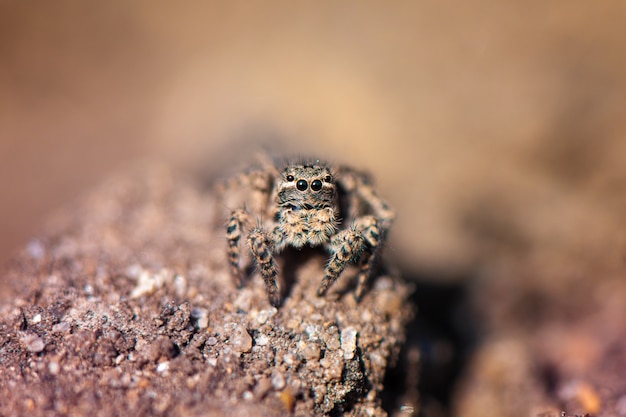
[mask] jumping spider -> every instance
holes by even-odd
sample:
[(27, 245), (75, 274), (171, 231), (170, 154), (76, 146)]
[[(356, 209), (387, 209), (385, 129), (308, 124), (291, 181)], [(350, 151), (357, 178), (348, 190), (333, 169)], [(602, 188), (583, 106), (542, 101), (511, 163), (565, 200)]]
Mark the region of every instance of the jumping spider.
[[(274, 256), (289, 246), (297, 249), (322, 246), (328, 251), (330, 255), (321, 284), (317, 292), (321, 297), (341, 274), (349, 262), (359, 266), (355, 296), (357, 300), (361, 298), (368, 278), (376, 261), (381, 246), (394, 217), (394, 211), (376, 195), (365, 175), (346, 167), (340, 167), (335, 170), (316, 161), (315, 163), (290, 163), (280, 172), (273, 163), (266, 162), (264, 168), (240, 176), (236, 181), (247, 186), (249, 202), (242, 207), (232, 211), (227, 225), (228, 255), (231, 272), (238, 286), (242, 286), (243, 274), (240, 264), (240, 253), (239, 242), (242, 236), (246, 237), (251, 256), (263, 278), (270, 303), (277, 307), (280, 303), (280, 295), (277, 282), (278, 269)], [(252, 215), (257, 217), (256, 225), (251, 224)]]

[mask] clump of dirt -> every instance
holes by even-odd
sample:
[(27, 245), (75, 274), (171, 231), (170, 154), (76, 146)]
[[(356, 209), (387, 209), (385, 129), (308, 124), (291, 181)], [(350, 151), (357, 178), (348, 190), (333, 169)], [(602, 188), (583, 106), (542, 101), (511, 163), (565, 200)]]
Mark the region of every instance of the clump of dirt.
[(166, 167), (150, 165), (112, 179), (85, 199), (55, 219), (47, 236), (32, 241), (9, 265), (5, 278), (14, 288), (3, 295), (0, 318), (0, 415), (228, 415), (386, 415), (380, 400), (385, 372), (394, 364), (405, 337), (404, 329), (413, 312), (406, 301), (411, 289), (391, 272), (376, 278), (359, 304), (351, 293), (354, 271), (348, 271), (326, 297), (316, 296), (326, 258), (313, 252), (293, 263), (295, 280), (286, 284), (284, 302), (279, 309), (270, 306), (261, 279), (254, 275), (241, 290), (235, 287), (228, 272), (224, 228), (213, 221), (219, 206), (212, 193), (185, 176), (175, 176)]

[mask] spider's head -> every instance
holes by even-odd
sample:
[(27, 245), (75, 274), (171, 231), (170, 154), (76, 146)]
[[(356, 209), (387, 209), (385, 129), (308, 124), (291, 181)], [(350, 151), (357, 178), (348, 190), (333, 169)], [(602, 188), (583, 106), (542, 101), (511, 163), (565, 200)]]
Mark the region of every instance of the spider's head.
[(330, 168), (323, 165), (311, 164), (303, 164), (301, 165), (290, 165), (283, 171), (279, 179), (278, 192), (278, 204), (283, 207), (290, 206), (296, 209), (317, 209), (329, 207), (334, 207), (336, 199), (336, 185)]

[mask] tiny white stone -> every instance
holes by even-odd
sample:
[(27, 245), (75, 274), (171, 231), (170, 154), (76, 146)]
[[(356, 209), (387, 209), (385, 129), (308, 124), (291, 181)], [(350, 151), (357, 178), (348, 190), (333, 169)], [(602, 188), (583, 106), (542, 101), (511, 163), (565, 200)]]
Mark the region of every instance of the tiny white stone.
[(41, 322), (42, 318), (41, 314), (38, 314), (34, 316), (31, 321), (32, 324), (36, 324)]
[(67, 332), (71, 330), (71, 326), (70, 323), (63, 321), (52, 326), (52, 331), (58, 333), (63, 333)]
[(187, 281), (185, 277), (179, 274), (175, 275), (173, 285), (174, 283), (174, 289), (177, 296), (183, 298), (186, 293), (187, 289)]
[(255, 340), (257, 345), (262, 346), (268, 345), (269, 339), (266, 335), (262, 334), (260, 334)]
[(49, 372), (53, 375), (57, 375), (60, 369), (60, 366), (58, 362), (54, 361), (48, 364), (48, 368)]
[(344, 359), (349, 360), (353, 358), (355, 353), (356, 347), (357, 330), (352, 327), (345, 328), (341, 332), (341, 347), (344, 352)]
[(283, 357), (283, 361), (286, 365), (291, 366), (295, 363), (294, 355), (290, 353), (286, 353)]
[(162, 362), (157, 365), (156, 371), (159, 372), (164, 372), (169, 370), (169, 363), (167, 360), (166, 362)]
[(309, 340), (310, 340), (314, 341), (319, 339), (321, 327), (317, 325), (310, 324), (306, 326), (305, 332), (307, 333)]
[(157, 273), (151, 274), (149, 271), (145, 270), (142, 271), (137, 278), (137, 285), (132, 291), (130, 295), (131, 298), (137, 298), (145, 295), (149, 295), (153, 293), (164, 285), (167, 278), (169, 274), (167, 270), (163, 269)]
[(283, 374), (279, 372), (275, 372), (272, 376), (271, 381), (272, 386), (277, 390), (282, 390), (285, 386), (286, 385), (284, 376)]
[(198, 319), (197, 324), (199, 329), (204, 329), (208, 327), (209, 320), (207, 316), (205, 316)]
[(34, 334), (24, 334), (21, 339), (22, 342), (25, 346), (27, 350), (33, 353), (38, 353), (44, 350), (45, 346), (46, 346), (44, 340), (39, 337), (38, 335)]
[(269, 312), (266, 310), (263, 310), (259, 311), (256, 317), (256, 319), (257, 323), (261, 325), (266, 323), (269, 317)]

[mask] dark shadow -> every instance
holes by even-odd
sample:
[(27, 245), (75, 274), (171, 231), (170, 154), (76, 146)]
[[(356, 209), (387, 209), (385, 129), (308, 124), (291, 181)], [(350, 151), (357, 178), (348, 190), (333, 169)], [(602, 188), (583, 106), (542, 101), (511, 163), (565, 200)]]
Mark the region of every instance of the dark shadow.
[[(282, 253), (276, 256), (280, 269), (279, 275), (281, 280), (280, 284), (281, 300), (283, 300), (291, 295), (291, 291), (298, 277), (298, 269), (309, 262), (312, 258), (321, 256), (326, 257), (328, 256), (325, 250), (321, 247), (312, 248), (310, 247), (306, 247), (300, 250), (288, 246)], [(320, 284), (322, 278), (320, 275)]]
[(445, 417), (450, 415), (453, 396), (458, 380), (466, 366), (479, 337), (479, 326), (475, 315), (470, 308), (468, 291), (469, 279), (463, 278), (455, 279), (419, 276), (414, 276), (410, 281), (416, 283), (416, 289), (410, 300), (416, 306), (417, 314), (407, 328), (407, 341), (402, 351), (396, 366), (388, 372), (384, 383), (383, 406), (390, 414), (405, 404), (419, 404), (419, 417)]

